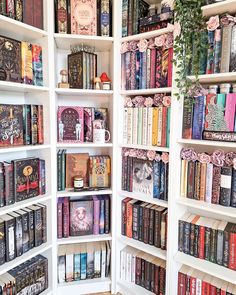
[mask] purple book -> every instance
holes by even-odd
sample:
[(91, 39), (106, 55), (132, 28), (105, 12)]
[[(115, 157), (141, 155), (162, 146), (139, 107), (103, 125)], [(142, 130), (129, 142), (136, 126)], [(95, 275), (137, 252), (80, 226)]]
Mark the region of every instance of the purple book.
[(93, 140), (93, 136), (92, 123), (94, 120), (94, 108), (86, 107), (84, 107), (84, 138), (85, 142), (92, 142)]
[(94, 216), (93, 233), (94, 235), (98, 235), (99, 233), (99, 226), (100, 218), (99, 220), (100, 214), (100, 201), (97, 196), (93, 196), (93, 200), (94, 212)]
[(204, 126), (204, 121), (205, 103), (205, 96), (198, 96), (196, 97), (195, 98), (194, 108), (193, 117), (193, 122), (192, 135), (192, 139), (202, 139), (202, 135)]

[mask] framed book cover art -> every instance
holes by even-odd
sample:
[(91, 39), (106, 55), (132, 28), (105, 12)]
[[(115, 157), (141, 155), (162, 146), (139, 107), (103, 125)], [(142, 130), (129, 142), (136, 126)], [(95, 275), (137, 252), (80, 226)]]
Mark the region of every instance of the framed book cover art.
[(58, 142), (76, 143), (80, 142), (84, 142), (84, 112), (82, 107), (75, 107), (59, 106), (58, 109)]
[(133, 171), (132, 175), (133, 179), (133, 192), (140, 193), (144, 194), (148, 196), (153, 197), (153, 165), (151, 161), (149, 161), (138, 159), (135, 158), (133, 162)]
[(0, 147), (3, 147), (15, 145), (22, 145), (24, 144), (23, 135), (23, 106), (17, 105), (13, 105), (1, 104), (0, 107)]
[(88, 35), (97, 35), (97, 0), (71, 0), (71, 34)]
[(93, 234), (93, 203), (92, 199), (87, 201), (71, 201), (70, 204), (70, 236), (77, 236), (88, 235)]

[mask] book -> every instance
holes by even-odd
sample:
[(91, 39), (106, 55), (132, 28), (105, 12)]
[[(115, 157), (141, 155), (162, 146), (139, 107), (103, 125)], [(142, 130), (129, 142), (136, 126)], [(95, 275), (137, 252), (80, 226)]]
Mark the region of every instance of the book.
[(56, 5), (57, 21), (57, 32), (60, 33), (68, 33), (68, 9), (67, 0), (63, 0), (61, 1), (57, 1)]
[(27, 42), (21, 42), (21, 60), (22, 66), (21, 64), (22, 72), (21, 76), (23, 83), (28, 84), (33, 84), (33, 78), (32, 59), (32, 44), (31, 44)]

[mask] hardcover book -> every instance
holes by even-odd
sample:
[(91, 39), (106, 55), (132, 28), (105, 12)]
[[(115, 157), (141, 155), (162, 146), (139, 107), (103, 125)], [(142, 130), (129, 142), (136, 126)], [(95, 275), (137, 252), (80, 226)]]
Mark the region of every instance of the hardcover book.
[(79, 236), (93, 234), (93, 202), (89, 200), (90, 201), (71, 201), (70, 204), (70, 235), (73, 236)]
[(87, 142), (92, 142), (93, 140), (93, 128), (92, 124), (94, 120), (94, 108), (86, 107), (84, 109), (84, 141)]
[(75, 107), (59, 106), (58, 109), (58, 142), (71, 142), (69, 143), (78, 142), (83, 142), (84, 140), (84, 109), (81, 107)]
[(67, 5), (67, 0), (58, 0), (57, 3), (57, 32), (60, 33), (68, 33), (68, 25), (67, 12), (68, 14)]
[(42, 48), (40, 45), (32, 44), (32, 61), (33, 79), (33, 85), (39, 86), (43, 86), (43, 57)]
[(27, 42), (21, 42), (21, 53), (22, 67), (21, 65), (22, 71), (22, 82), (25, 84), (33, 84), (33, 79), (32, 60), (32, 44), (31, 44)]

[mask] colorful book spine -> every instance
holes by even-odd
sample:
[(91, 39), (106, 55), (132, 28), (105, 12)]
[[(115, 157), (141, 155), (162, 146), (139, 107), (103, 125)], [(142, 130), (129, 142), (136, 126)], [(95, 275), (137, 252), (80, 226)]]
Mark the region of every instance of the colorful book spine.
[(231, 201), (230, 206), (235, 208), (236, 206), (236, 169), (233, 168), (232, 175), (232, 188), (231, 197)]
[(193, 112), (193, 104), (191, 99), (186, 97), (184, 98), (183, 113), (183, 118), (182, 135), (183, 139), (192, 139), (192, 130)]
[(157, 146), (161, 146), (162, 134), (163, 117), (163, 107), (158, 107), (158, 118), (157, 133)]
[(33, 85), (39, 86), (43, 86), (43, 72), (42, 47), (38, 45), (32, 44), (32, 60), (33, 78)]
[(168, 107), (167, 110), (167, 129), (166, 133), (167, 132), (166, 147), (168, 147), (169, 149), (170, 143), (170, 124), (171, 120), (170, 122), (171, 118), (171, 107)]
[(208, 46), (207, 61), (207, 65), (206, 74), (212, 74), (214, 71), (214, 33), (215, 35), (214, 31), (208, 31)]
[(32, 44), (31, 44), (27, 42), (21, 42), (21, 47), (22, 65), (22, 79), (23, 83), (28, 84), (33, 84), (33, 79), (32, 60)]
[(158, 118), (158, 109), (159, 108), (155, 107), (153, 109), (153, 115), (152, 130), (152, 145), (155, 146), (157, 145), (157, 134)]
[(230, 50), (229, 50), (231, 43), (232, 29), (232, 25), (226, 25), (228, 26), (223, 26), (222, 33), (222, 46), (221, 57), (221, 61), (220, 72), (223, 73), (229, 72), (230, 62)]
[(169, 52), (169, 49), (163, 49), (162, 52), (161, 69), (161, 83), (160, 87), (167, 87), (168, 83), (168, 71), (171, 66), (172, 66), (172, 63), (169, 64), (169, 53), (170, 53), (173, 51)]
[[(206, 73), (207, 63), (207, 50), (202, 50), (200, 54), (199, 65), (199, 74), (202, 75)], [(201, 32), (201, 42), (207, 49), (208, 39), (208, 32), (205, 30)]]
[(93, 206), (94, 210), (93, 208), (94, 214), (93, 229), (93, 233), (94, 235), (98, 235), (99, 233), (99, 225), (100, 209), (100, 202), (97, 196), (93, 196)]
[(130, 71), (130, 88), (131, 90), (135, 90), (136, 88), (136, 54), (135, 52), (131, 52), (131, 56)]
[(155, 84), (156, 70), (155, 61), (156, 63), (156, 48), (152, 48), (154, 49), (151, 49), (151, 55), (150, 60), (151, 58), (150, 74), (150, 86), (151, 90), (153, 88), (155, 88)]
[(147, 146), (152, 146), (152, 139), (153, 127), (152, 123), (153, 125), (153, 108), (149, 107), (148, 110), (148, 119), (147, 134)]
[(143, 51), (145, 52), (142, 52), (142, 68), (141, 83), (141, 89), (146, 89), (147, 87), (146, 88), (147, 84), (147, 51)]
[(172, 59), (173, 61), (173, 48), (169, 48), (168, 51), (168, 65), (167, 80), (167, 87), (171, 87), (172, 85), (173, 68)]
[(202, 139), (203, 127), (204, 122), (205, 104), (205, 97), (203, 96), (199, 96), (195, 98), (194, 108), (193, 115), (193, 126), (192, 135), (192, 139)]
[(100, 23), (101, 29), (101, 36), (109, 37), (110, 33), (111, 25), (110, 20), (111, 22), (110, 11), (110, 1), (108, 0), (101, 0), (101, 15), (100, 19), (101, 25)]
[(221, 167), (215, 166), (213, 166), (213, 177), (212, 194), (212, 199), (211, 203), (214, 204), (219, 204), (220, 194), (221, 177)]
[(66, 197), (63, 200), (63, 236), (64, 238), (68, 238), (70, 234), (70, 229), (69, 231), (70, 225), (70, 201), (69, 203), (70, 198)]
[(68, 15), (67, 4), (67, 0), (60, 0), (62, 1), (57, 1), (57, 29), (58, 33), (68, 33)]
[(153, 197), (159, 199), (160, 199), (160, 192), (161, 176), (161, 163), (157, 161), (153, 161)]
[(149, 89), (151, 84), (151, 78), (150, 74), (151, 68), (151, 49), (148, 48), (147, 51), (147, 64), (146, 69), (147, 67), (146, 72), (146, 89)]
[(162, 50), (161, 48), (157, 48), (156, 51), (156, 57), (155, 68), (156, 66), (155, 70), (156, 76), (155, 88), (160, 88), (163, 83), (162, 82)]
[(222, 167), (221, 170), (221, 174), (220, 193), (220, 205), (225, 206), (230, 206), (231, 193), (232, 177), (232, 168), (230, 167)]
[(235, 72), (236, 70), (236, 25), (234, 25), (232, 29), (231, 45), (230, 62), (230, 72)]
[(221, 33), (222, 33), (221, 29), (216, 29), (214, 35), (214, 73), (220, 73), (220, 69), (221, 53), (221, 45), (222, 47), (221, 38)]
[[(235, 131), (234, 130), (235, 117), (236, 99), (236, 93), (229, 93), (226, 98), (225, 116), (225, 120), (227, 124), (228, 130), (231, 132)], [(233, 110), (235, 111), (232, 111)]]

